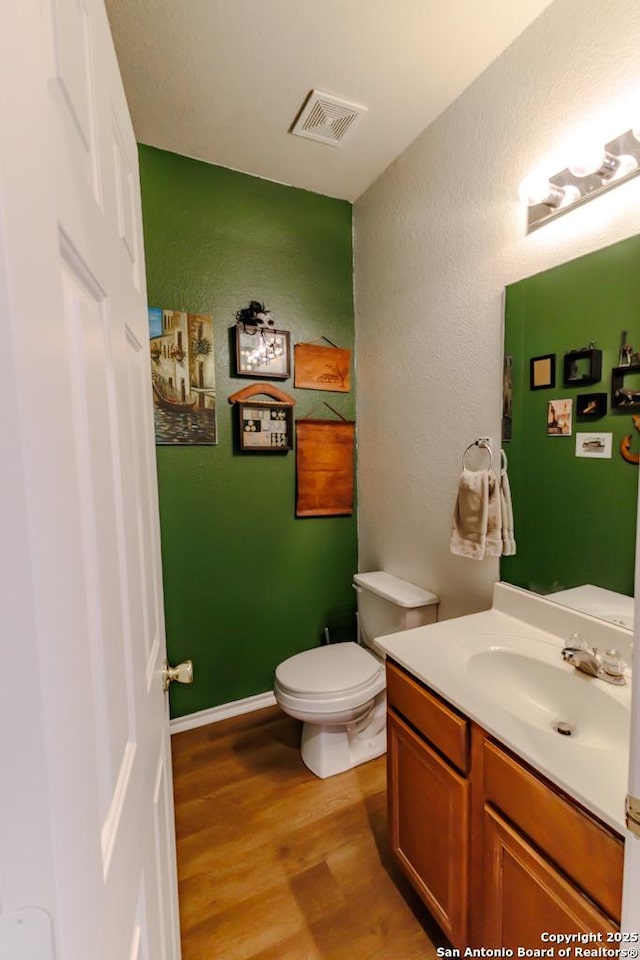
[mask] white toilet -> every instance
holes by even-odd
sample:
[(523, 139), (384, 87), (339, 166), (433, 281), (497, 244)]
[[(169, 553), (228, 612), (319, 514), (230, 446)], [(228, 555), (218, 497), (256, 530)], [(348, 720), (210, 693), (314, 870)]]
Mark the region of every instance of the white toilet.
[(358, 641), (330, 644), (302, 652), (287, 659), (276, 668), (274, 691), (276, 699), (285, 713), (303, 721), (301, 756), (307, 767), (319, 777), (325, 778), (344, 771), (384, 753), (386, 749), (386, 705), (384, 655), (376, 646), (375, 638), (433, 622), (437, 619), (438, 596), (382, 571), (353, 575), (354, 585), (358, 595)]

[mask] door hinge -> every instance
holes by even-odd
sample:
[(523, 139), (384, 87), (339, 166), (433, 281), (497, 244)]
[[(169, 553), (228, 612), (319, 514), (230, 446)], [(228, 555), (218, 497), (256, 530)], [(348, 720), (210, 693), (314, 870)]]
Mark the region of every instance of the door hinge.
[(627, 829), (640, 839), (640, 798), (629, 794), (626, 796), (625, 809), (625, 816)]

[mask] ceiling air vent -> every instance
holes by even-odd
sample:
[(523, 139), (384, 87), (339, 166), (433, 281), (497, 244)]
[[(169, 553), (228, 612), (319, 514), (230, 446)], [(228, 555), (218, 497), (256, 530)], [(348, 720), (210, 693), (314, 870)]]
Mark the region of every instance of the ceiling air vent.
[(348, 102), (325, 93), (313, 90), (309, 95), (290, 131), (293, 134), (334, 146), (340, 146), (349, 132), (353, 129), (360, 114), (366, 112), (367, 108)]

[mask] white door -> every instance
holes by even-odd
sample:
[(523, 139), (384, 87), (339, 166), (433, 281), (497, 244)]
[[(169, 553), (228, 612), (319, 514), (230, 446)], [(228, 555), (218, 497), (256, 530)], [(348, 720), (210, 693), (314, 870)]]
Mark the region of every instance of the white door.
[(166, 698), (160, 682), (165, 647), (137, 153), (102, 0), (21, 0), (0, 4), (0, 586), (3, 684), (0, 705), (1, 790), (0, 796), (0, 930), (50, 927), (57, 960), (177, 960), (179, 954), (174, 830)]
[[(640, 799), (640, 491), (637, 511), (638, 531), (636, 545), (634, 640), (634, 649), (632, 671), (632, 707), (629, 782), (629, 795)], [(625, 839), (625, 854), (622, 927), (624, 931), (640, 937), (640, 837), (628, 830)], [(621, 944), (624, 948), (639, 949), (640, 943)]]

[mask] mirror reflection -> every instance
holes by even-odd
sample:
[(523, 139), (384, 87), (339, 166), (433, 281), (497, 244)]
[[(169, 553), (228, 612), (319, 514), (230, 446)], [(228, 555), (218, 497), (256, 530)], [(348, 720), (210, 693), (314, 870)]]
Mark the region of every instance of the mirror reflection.
[(513, 501), (517, 554), (501, 560), (501, 579), (596, 616), (633, 627), (633, 594), (640, 427), (640, 391), (636, 397), (632, 388), (640, 378), (640, 237), (634, 237), (506, 287), (505, 307), (505, 401), (503, 429)]

